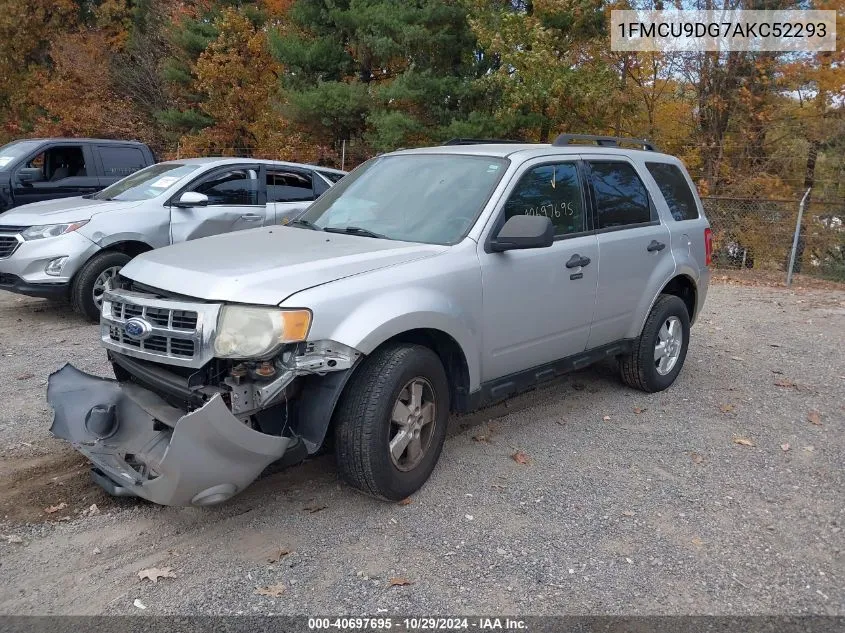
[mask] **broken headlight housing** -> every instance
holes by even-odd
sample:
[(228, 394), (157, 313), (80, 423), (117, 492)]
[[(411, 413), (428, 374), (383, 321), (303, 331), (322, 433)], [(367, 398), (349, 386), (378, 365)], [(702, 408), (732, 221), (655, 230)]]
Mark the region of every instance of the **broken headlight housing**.
[(286, 309), (228, 305), (222, 308), (219, 317), (214, 342), (215, 357), (223, 359), (249, 359), (266, 358), (272, 355), (284, 344), (305, 341), (311, 324), (311, 311), (306, 309)]

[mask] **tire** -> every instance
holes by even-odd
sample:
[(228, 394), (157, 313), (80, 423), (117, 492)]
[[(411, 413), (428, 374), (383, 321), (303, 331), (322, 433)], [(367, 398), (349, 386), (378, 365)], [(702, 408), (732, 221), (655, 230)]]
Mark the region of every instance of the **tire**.
[(131, 260), (131, 257), (123, 253), (115, 251), (104, 251), (91, 258), (76, 275), (72, 284), (70, 298), (74, 310), (82, 315), (91, 322), (99, 322), (100, 308), (95, 301), (94, 294), (94, 286), (101, 274), (111, 269), (117, 268), (118, 270)]
[[(620, 358), (621, 379), (629, 386), (650, 393), (664, 390), (674, 383), (683, 366), (688, 349), (690, 332), (690, 318), (685, 304), (679, 297), (671, 295), (661, 295), (654, 304), (639, 337), (635, 342), (631, 353)], [(674, 363), (661, 365), (656, 358), (657, 346), (661, 341), (661, 327), (672, 322), (682, 329), (673, 339), (673, 343), (680, 346)]]
[[(450, 407), (448, 381), (439, 357), (430, 349), (419, 345), (402, 343), (383, 347), (365, 359), (346, 387), (335, 412), (335, 454), (340, 476), (351, 486), (368, 495), (394, 501), (404, 499), (421, 488), (435, 467), (445, 440)], [(419, 385), (420, 416), (409, 415), (407, 425), (400, 425), (392, 421), (395, 412), (414, 412), (414, 385)], [(403, 439), (413, 435), (413, 429), (417, 429), (419, 444), (412, 439), (398, 458), (391, 454), (391, 439), (396, 440), (396, 451), (401, 449), (400, 432)], [(431, 421), (420, 428), (427, 416)], [(433, 411), (428, 408), (428, 402), (433, 403)]]

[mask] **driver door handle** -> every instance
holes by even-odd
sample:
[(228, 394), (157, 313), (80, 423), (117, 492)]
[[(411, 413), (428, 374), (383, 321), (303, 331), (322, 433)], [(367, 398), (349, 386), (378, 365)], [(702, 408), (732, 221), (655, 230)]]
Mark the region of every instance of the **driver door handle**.
[(586, 266), (590, 264), (591, 259), (587, 257), (583, 257), (576, 253), (572, 255), (572, 256), (566, 263), (566, 268), (574, 268)]
[(647, 251), (650, 252), (661, 251), (666, 247), (666, 243), (659, 242), (653, 239), (647, 247)]
[(258, 221), (262, 219), (262, 217), (260, 214), (248, 213), (240, 216), (242, 220), (251, 221)]

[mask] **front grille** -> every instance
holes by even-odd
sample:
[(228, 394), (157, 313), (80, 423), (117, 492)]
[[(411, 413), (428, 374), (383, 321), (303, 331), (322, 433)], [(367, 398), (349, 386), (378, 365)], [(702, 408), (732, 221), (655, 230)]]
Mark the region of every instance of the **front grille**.
[[(103, 344), (108, 348), (127, 355), (163, 363), (189, 367), (200, 367), (213, 357), (211, 339), (220, 305), (189, 302), (125, 290), (110, 290), (105, 294), (101, 319)], [(146, 322), (146, 336), (133, 337), (126, 334), (126, 322), (135, 317)]]
[(0, 234), (0, 259), (10, 257), (17, 249), (21, 243), (19, 239), (14, 235)]
[(195, 349), (194, 341), (190, 339), (178, 338), (162, 336), (152, 336), (144, 340), (134, 339), (126, 335), (121, 327), (112, 325), (109, 329), (109, 338), (116, 343), (122, 345), (140, 350), (163, 355), (170, 355), (187, 358), (193, 358)]

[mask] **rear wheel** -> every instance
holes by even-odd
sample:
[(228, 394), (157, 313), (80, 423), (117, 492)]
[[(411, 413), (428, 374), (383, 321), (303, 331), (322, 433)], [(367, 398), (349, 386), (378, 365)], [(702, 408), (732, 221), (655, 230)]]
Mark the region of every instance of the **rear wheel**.
[(74, 279), (71, 290), (71, 299), (74, 310), (83, 315), (90, 321), (95, 322), (99, 320), (103, 297), (108, 282), (115, 278), (124, 265), (130, 261), (131, 257), (123, 253), (115, 251), (107, 251), (98, 254), (93, 257), (83, 266)]
[(340, 474), (346, 482), (366, 494), (390, 500), (401, 500), (418, 490), (426, 482), (434, 468), (444, 444), (449, 413), (449, 394), (446, 374), (438, 356), (428, 348), (412, 344), (395, 344), (376, 351), (364, 361), (346, 387), (335, 414), (335, 453)]
[(679, 297), (671, 295), (661, 295), (655, 303), (647, 319), (640, 336), (635, 342), (632, 352), (620, 359), (621, 377), (627, 385), (650, 393), (666, 389), (673, 383), (683, 367), (689, 343), (690, 326), (689, 315), (685, 304)]

